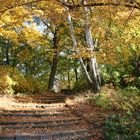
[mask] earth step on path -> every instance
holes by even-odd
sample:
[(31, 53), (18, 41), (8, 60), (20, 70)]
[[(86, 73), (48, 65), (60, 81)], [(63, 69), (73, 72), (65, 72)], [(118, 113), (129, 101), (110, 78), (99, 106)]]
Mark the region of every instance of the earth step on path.
[(69, 111), (69, 109), (65, 109), (67, 108), (63, 109), (57, 109), (59, 110), (55, 109), (54, 111), (54, 109), (40, 110), (21, 110), (23, 111), (19, 110), (1, 110), (0, 112), (11, 113), (22, 113), (20, 112), (29, 113), (43, 113), (50, 112), (48, 113), (54, 112), (52, 113), (56, 112), (60, 112)]
[(94, 137), (94, 135), (90, 134), (89, 133), (89, 129), (81, 129), (83, 130), (67, 131), (61, 131), (53, 132), (44, 134), (36, 135), (38, 134), (32, 135), (23, 135), (7, 136), (1, 136), (1, 140), (29, 140), (27, 139), (34, 140), (45, 140), (52, 139), (56, 140), (54, 139), (69, 140), (92, 140), (90, 139)]
[(68, 116), (69, 114), (60, 113), (46, 114), (35, 114), (31, 113), (33, 114), (0, 114), (0, 116), (6, 116), (4, 117), (8, 116), (11, 117), (9, 116), (21, 117), (19, 116), (24, 117), (42, 117), (55, 116)]
[[(3, 129), (9, 129), (7, 128), (11, 129), (15, 129), (30, 128), (49, 128), (47, 129), (52, 128), (56, 128), (63, 127), (64, 125), (65, 128), (70, 126), (71, 125), (77, 125), (81, 123), (79, 122), (68, 122), (70, 123), (56, 124), (35, 124), (27, 125), (23, 125), (19, 123), (18, 125), (17, 123), (17, 126), (11, 125), (13, 126), (1, 126), (1, 129), (5, 130)], [(19, 124), (21, 126), (18, 126)]]
[(25, 99), (27, 100), (22, 99), (18, 99), (17, 102), (21, 102), (26, 103), (30, 102), (35, 103), (54, 103), (65, 102), (65, 99), (61, 98), (59, 99), (36, 99), (32, 100), (32, 99), (29, 100)]
[(15, 97), (15, 98), (17, 102), (28, 103), (28, 102), (37, 103), (54, 103), (65, 102), (66, 96), (50, 96), (40, 97), (42, 96), (36, 97), (33, 96), (29, 98), (21, 97), (23, 98)]
[(52, 104), (46, 104), (48, 105), (44, 104), (34, 105), (28, 105), (21, 104), (17, 105), (13, 105), (11, 106), (17, 108), (15, 107), (23, 108), (36, 108), (40, 109), (47, 108), (51, 107), (51, 108), (64, 107), (64, 103), (63, 105), (61, 104), (56, 104), (58, 105)]
[[(52, 98), (55, 98), (53, 97), (47, 98), (48, 101), (52, 100), (52, 102), (42, 104), (42, 101), (40, 104), (37, 100), (44, 100), (44, 98), (43, 97), (39, 97), (33, 99), (33, 97), (31, 98), (37, 103), (30, 105), (26, 105), (24, 101), (21, 103), (16, 103), (15, 108), (14, 110), (0, 110), (0, 140), (91, 140), (95, 137), (92, 134), (92, 128), (80, 117), (78, 117), (74, 114), (71, 111), (66, 105), (64, 102), (58, 103), (54, 103)], [(21, 111), (21, 107), (24, 107)], [(21, 99), (18, 96), (19, 100)]]
[(23, 124), (21, 125), (26, 124), (44, 124), (57, 123), (64, 123), (69, 122), (73, 122), (77, 121), (75, 122), (82, 120), (82, 118), (78, 118), (76, 119), (72, 119), (62, 120), (64, 119), (60, 120), (52, 120), (40, 121), (36, 121), (22, 122), (0, 122), (0, 125), (14, 125)]
[(42, 117), (57, 116), (69, 116), (71, 112), (67, 109), (55, 110), (49, 109), (51, 110), (35, 110), (37, 111), (29, 110), (25, 110), (21, 111), (15, 110), (4, 110), (0, 112), (0, 116), (4, 116), (7, 117), (5, 116), (9, 117), (7, 116), (11, 117), (9, 116), (14, 117), (12, 116), (19, 117)]
[(1, 128), (4, 129), (10, 128), (11, 129), (29, 128), (42, 128), (47, 127), (47, 128), (66, 126), (72, 125), (76, 125), (80, 123), (81, 118), (76, 118), (78, 119), (61, 120), (57, 120), (41, 121), (36, 122), (38, 121), (36, 121), (32, 122), (34, 121), (26, 122), (0, 122)]

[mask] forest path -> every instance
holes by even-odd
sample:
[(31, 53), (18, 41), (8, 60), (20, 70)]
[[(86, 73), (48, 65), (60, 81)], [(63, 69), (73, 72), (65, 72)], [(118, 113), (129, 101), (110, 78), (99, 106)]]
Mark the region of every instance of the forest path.
[(92, 127), (81, 117), (83, 116), (77, 116), (70, 108), (65, 102), (65, 100), (66, 96), (60, 96), (62, 95), (56, 96), (41, 96), (19, 97), (15, 97), (11, 99), (6, 97), (7, 98), (0, 97), (1, 99), (0, 110), (0, 140), (92, 140), (93, 138)]

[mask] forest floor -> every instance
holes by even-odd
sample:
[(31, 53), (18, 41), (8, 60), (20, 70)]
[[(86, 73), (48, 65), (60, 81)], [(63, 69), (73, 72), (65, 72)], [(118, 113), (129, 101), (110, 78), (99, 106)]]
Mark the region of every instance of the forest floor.
[(13, 140), (26, 139), (33, 139), (40, 140), (44, 139), (65, 140), (103, 140), (103, 131), (104, 123), (106, 119), (110, 114), (114, 114), (116, 112), (110, 112), (110, 110), (106, 110), (102, 108), (91, 105), (85, 102), (79, 102), (72, 97), (73, 96), (68, 97), (60, 94), (51, 95), (47, 95), (23, 96), (1, 96), (0, 99), (0, 139), (9, 139)]

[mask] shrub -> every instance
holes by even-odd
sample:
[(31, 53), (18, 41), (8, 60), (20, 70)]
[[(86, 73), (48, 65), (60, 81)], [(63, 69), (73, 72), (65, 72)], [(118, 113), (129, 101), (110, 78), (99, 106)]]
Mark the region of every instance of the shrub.
[(124, 89), (119, 90), (117, 95), (115, 95), (113, 102), (114, 100), (114, 106), (119, 109), (122, 109), (129, 112), (133, 111), (137, 111), (140, 107), (140, 90), (138, 88), (134, 87), (130, 86), (132, 87), (128, 87)]
[(117, 86), (121, 88), (127, 87), (130, 86), (137, 86), (135, 87), (140, 88), (140, 69), (139, 71), (140, 63), (140, 56), (135, 56), (134, 54), (134, 56), (129, 58), (129, 61), (125, 62), (126, 61), (122, 61), (116, 65), (114, 65), (104, 64), (100, 66), (100, 69), (104, 84), (108, 84), (111, 83), (115, 86)]
[(126, 140), (130, 140), (134, 139), (135, 140), (139, 140), (140, 138), (140, 111), (139, 113), (132, 114), (130, 113), (125, 115), (127, 116), (122, 116), (119, 114), (113, 115), (108, 118), (105, 123), (104, 131), (105, 139), (108, 140), (115, 140), (119, 139)]
[(84, 79), (83, 77), (77, 81), (74, 86), (73, 91), (76, 92), (87, 91), (85, 90), (92, 88), (90, 87), (89, 87), (87, 83)]
[(61, 91), (60, 92), (67, 95), (71, 95), (73, 92), (73, 90), (71, 89), (61, 89)]
[(43, 88), (47, 85), (41, 83), (38, 79), (33, 77), (30, 75), (26, 75), (26, 76), (17, 69), (15, 68), (8, 67), (4, 67), (0, 66), (0, 72), (1, 70), (0, 77), (0, 93), (2, 94), (6, 94), (10, 95), (19, 93), (23, 94), (36, 93), (41, 92), (46, 88)]
[(23, 94), (35, 93), (42, 92), (44, 87), (43, 83), (42, 85), (41, 82), (39, 80), (31, 75), (23, 75), (19, 70), (15, 69), (12, 69), (10, 70), (12, 79), (14, 80), (16, 84), (13, 86), (13, 88), (16, 94), (17, 93), (25, 93)]
[(24, 93), (28, 92), (30, 87), (28, 82), (24, 75), (18, 70), (15, 68), (11, 68), (10, 71), (10, 77), (15, 81), (15, 85), (13, 85), (13, 89), (15, 92), (16, 93)]
[(12, 95), (14, 92), (13, 88), (11, 88), (15, 85), (15, 81), (9, 76), (9, 67), (4, 67), (0, 66), (0, 72), (1, 70), (0, 75), (0, 94), (5, 94)]
[(46, 83), (42, 83), (39, 78), (36, 78), (30, 75), (26, 75), (26, 79), (29, 85), (28, 91), (32, 93), (37, 93), (44, 92), (45, 91), (47, 86)]
[(112, 99), (112, 94), (116, 92), (116, 90), (112, 88), (109, 87), (113, 85), (107, 85), (103, 87), (102, 86), (101, 92), (99, 94), (92, 96), (88, 99), (91, 104), (95, 103), (95, 105), (105, 108), (109, 108), (108, 109), (112, 107), (112, 103), (113, 97)]
[(121, 73), (122, 73), (119, 69), (119, 67), (114, 67), (111, 65), (102, 65), (100, 66), (101, 74), (103, 79), (103, 83), (106, 84), (112, 83), (114, 86), (120, 86), (121, 80), (122, 78)]
[(96, 96), (92, 97), (93, 99), (89, 99), (91, 103), (91, 100), (98, 106), (100, 106), (104, 108), (113, 108), (119, 110), (123, 110), (129, 112), (137, 111), (140, 107), (140, 90), (138, 88), (134, 87), (129, 87), (122, 89), (117, 89), (109, 88), (106, 86), (104, 86), (101, 91), (101, 93)]

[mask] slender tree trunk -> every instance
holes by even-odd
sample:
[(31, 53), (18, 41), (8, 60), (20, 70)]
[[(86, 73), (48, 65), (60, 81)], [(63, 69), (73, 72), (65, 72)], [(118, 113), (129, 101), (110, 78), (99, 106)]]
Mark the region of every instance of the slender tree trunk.
[(16, 67), (17, 61), (16, 54), (12, 48), (11, 54), (12, 56), (12, 60), (11, 65), (13, 68)]
[(9, 48), (8, 43), (5, 47), (5, 55), (6, 63), (5, 61), (6, 65), (9, 65), (10, 64), (9, 59)]
[(49, 91), (53, 91), (54, 89), (55, 76), (56, 76), (58, 61), (58, 49), (57, 51), (58, 47), (58, 44), (57, 46), (58, 41), (57, 36), (57, 30), (55, 29), (53, 41), (53, 46), (55, 54), (54, 53), (53, 60), (51, 68), (51, 71), (48, 84), (48, 89)]
[[(77, 44), (78, 46), (76, 39), (74, 31), (73, 23), (72, 22), (70, 13), (68, 13), (68, 21), (70, 26), (70, 30), (71, 36), (73, 43), (73, 47), (76, 48), (77, 48)], [(91, 78), (87, 70), (82, 58), (81, 57), (78, 59), (81, 65), (83, 72), (84, 75), (89, 85), (92, 85), (93, 83)], [(76, 54), (79, 54), (81, 52), (77, 51), (76, 50)]]
[[(90, 74), (91, 72), (91, 78), (94, 84), (94, 88), (96, 92), (100, 91), (101, 85), (101, 80), (99, 72), (98, 64), (97, 63), (95, 55), (94, 57), (90, 59), (90, 63), (91, 69)], [(90, 49), (90, 50), (92, 54), (95, 49), (92, 36), (90, 27), (89, 18), (89, 11), (88, 7), (83, 8), (85, 9), (85, 28), (86, 40), (87, 44)]]
[(75, 82), (78, 82), (78, 72), (76, 66), (75, 66), (73, 70), (74, 70), (75, 76)]
[[(96, 59), (96, 57), (90, 59), (91, 71), (91, 75), (89, 74), (85, 65), (82, 58), (80, 56), (79, 61), (83, 70), (84, 75), (88, 83), (88, 85), (92, 86), (91, 88), (96, 92), (100, 91), (101, 85), (101, 83), (99, 71)], [(93, 53), (94, 47), (93, 40), (89, 24), (88, 18), (89, 18), (87, 14), (88, 14), (88, 9), (85, 8), (85, 13), (86, 21), (85, 25), (86, 41), (88, 46), (91, 50)], [(73, 47), (76, 48), (77, 48), (77, 44), (78, 46), (76, 39), (74, 31), (73, 23), (72, 22), (70, 13), (68, 13), (68, 21), (70, 26), (70, 30), (71, 36), (73, 43)], [(76, 54), (79, 54), (79, 51), (76, 51)]]
[(67, 76), (68, 80), (68, 88), (70, 91), (71, 87), (71, 83), (70, 76), (70, 72), (69, 70), (67, 74), (68, 78)]
[[(90, 65), (91, 71), (90, 69), (91, 77), (93, 82), (95, 87), (93, 87), (97, 90), (95, 91), (100, 91), (101, 85), (101, 83), (99, 71), (97, 61), (95, 55), (94, 57), (90, 59)], [(86, 40), (87, 44), (91, 51), (92, 54), (94, 50), (95, 50), (92, 37), (91, 31), (89, 25), (85, 24)]]

